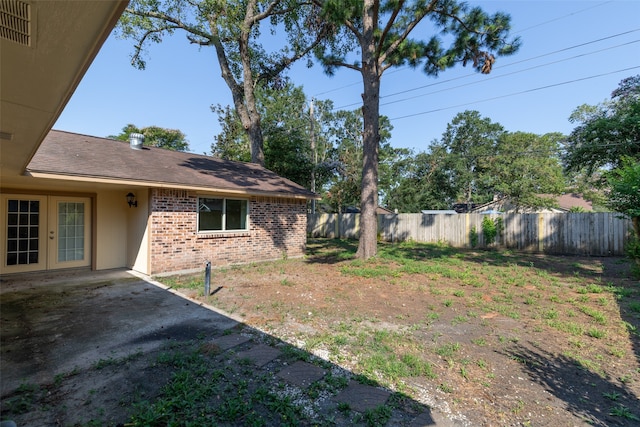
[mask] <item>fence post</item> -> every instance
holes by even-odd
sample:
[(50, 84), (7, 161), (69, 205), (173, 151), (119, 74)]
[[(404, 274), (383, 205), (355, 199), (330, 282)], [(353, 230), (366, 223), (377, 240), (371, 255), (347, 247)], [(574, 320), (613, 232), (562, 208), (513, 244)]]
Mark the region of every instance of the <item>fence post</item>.
[(538, 231), (537, 235), (538, 241), (538, 251), (541, 253), (545, 252), (544, 251), (544, 239), (545, 235), (544, 230), (544, 214), (540, 213), (538, 215)]
[(465, 215), (465, 230), (464, 235), (462, 240), (463, 244), (463, 247), (472, 247), (470, 239), (470, 235), (471, 231), (469, 226), (470, 224), (470, 216), (469, 212), (467, 212), (463, 215)]

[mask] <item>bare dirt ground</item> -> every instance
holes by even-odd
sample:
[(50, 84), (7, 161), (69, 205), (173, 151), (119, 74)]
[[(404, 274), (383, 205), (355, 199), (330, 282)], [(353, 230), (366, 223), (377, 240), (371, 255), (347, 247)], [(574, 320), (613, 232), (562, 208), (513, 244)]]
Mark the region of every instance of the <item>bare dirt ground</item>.
[[(547, 256), (508, 252), (459, 251), (448, 248), (411, 246), (382, 248), (381, 260), (364, 264), (344, 257), (343, 249), (353, 252), (357, 242), (347, 242), (337, 249), (334, 242), (320, 240), (309, 243), (309, 258), (214, 271), (212, 288), (220, 286), (208, 302), (242, 317), (245, 322), (339, 364), (354, 372), (363, 372), (430, 405), (440, 405), (447, 411), (459, 414), (473, 426), (525, 425), (548, 426), (592, 425), (640, 425), (640, 283), (630, 272), (630, 265), (625, 259)], [(392, 331), (396, 356), (416, 353), (433, 365), (435, 378), (421, 376), (398, 378), (384, 366), (372, 365), (371, 360), (379, 355), (374, 342), (358, 343), (359, 333), (374, 334), (378, 331)]]
[[(306, 258), (212, 270), (210, 296), (203, 296), (203, 275), (157, 279), (193, 301), (212, 305), (253, 329), (310, 354), (334, 367), (408, 396), (412, 402), (446, 415), (450, 426), (639, 426), (640, 418), (640, 284), (625, 259), (546, 256), (500, 251), (463, 251), (434, 245), (381, 245), (379, 258), (365, 263), (352, 258), (356, 242), (311, 240)], [(32, 413), (83, 411), (93, 416), (81, 422), (52, 422), (22, 425), (150, 425), (171, 424), (130, 422), (135, 406), (167, 395), (166, 385), (173, 372), (157, 361), (160, 351), (156, 348), (124, 357), (103, 357), (100, 369), (75, 370), (55, 377), (54, 383), (37, 387), (31, 384), (3, 396), (2, 419), (29, 420)], [(442, 425), (434, 422), (415, 424), (416, 419), (379, 416), (369, 420), (360, 418), (357, 425)], [(324, 416), (320, 422), (306, 421), (304, 425), (354, 425), (354, 418)], [(187, 338), (223, 335), (222, 330), (191, 330)], [(255, 377), (254, 370), (233, 370), (233, 381)], [(225, 421), (220, 425), (248, 425), (245, 418)], [(185, 419), (177, 425), (202, 425)], [(263, 422), (257, 425), (281, 425), (277, 422)], [(73, 389), (85, 390), (81, 397)]]

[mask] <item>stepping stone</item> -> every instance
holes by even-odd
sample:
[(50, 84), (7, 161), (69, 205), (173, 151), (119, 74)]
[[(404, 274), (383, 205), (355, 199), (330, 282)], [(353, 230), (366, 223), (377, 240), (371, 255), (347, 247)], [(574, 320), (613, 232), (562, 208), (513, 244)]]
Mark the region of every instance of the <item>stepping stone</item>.
[(414, 419), (408, 427), (425, 427), (438, 425), (436, 426), (440, 427), (461, 427), (467, 425), (464, 422), (456, 420), (452, 420), (448, 418), (443, 414), (436, 411), (432, 412), (428, 410), (429, 411), (424, 412)]
[(251, 340), (252, 338), (238, 334), (231, 334), (227, 335), (221, 337), (214, 340), (214, 344), (218, 346), (223, 351), (228, 349), (239, 345)]
[(388, 391), (371, 386), (361, 384), (352, 380), (348, 386), (335, 396), (334, 399), (338, 402), (348, 404), (351, 409), (360, 412), (364, 412), (367, 410), (372, 409), (385, 404), (391, 393)]
[(411, 423), (409, 427), (420, 427), (431, 426), (436, 425), (436, 423), (431, 415), (432, 414), (428, 411), (424, 412), (414, 419)]
[(259, 367), (263, 366), (280, 356), (282, 352), (279, 350), (267, 345), (260, 344), (247, 350), (237, 353), (235, 357), (242, 359), (250, 359), (253, 363)]
[(298, 361), (278, 372), (277, 376), (292, 384), (302, 388), (306, 388), (314, 382), (322, 378), (326, 374), (325, 370), (317, 366), (302, 361)]

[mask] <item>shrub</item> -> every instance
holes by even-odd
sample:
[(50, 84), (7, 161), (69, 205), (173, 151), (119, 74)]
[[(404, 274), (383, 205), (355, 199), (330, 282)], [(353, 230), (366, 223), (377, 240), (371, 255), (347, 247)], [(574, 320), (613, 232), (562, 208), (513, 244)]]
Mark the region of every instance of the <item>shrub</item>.
[(497, 235), (497, 230), (496, 223), (492, 219), (487, 216), (485, 216), (482, 221), (482, 230), (486, 245), (490, 245), (490, 244), (494, 243), (495, 239)]
[(470, 241), (472, 248), (475, 248), (477, 246), (478, 242), (478, 235), (477, 231), (476, 226), (472, 226), (472, 227), (469, 234), (470, 234)]

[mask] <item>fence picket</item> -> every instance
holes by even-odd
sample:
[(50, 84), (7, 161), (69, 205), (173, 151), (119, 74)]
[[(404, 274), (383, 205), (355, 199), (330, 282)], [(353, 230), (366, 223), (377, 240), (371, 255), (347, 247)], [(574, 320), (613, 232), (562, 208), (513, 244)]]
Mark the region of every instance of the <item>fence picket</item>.
[[(613, 256), (624, 256), (624, 249), (630, 238), (632, 227), (631, 220), (622, 217), (616, 213), (545, 213), (543, 214), (518, 214), (490, 215), (490, 219), (502, 218), (504, 230), (493, 245), (525, 251), (572, 255)], [(486, 216), (479, 214), (387, 214), (378, 216), (378, 233), (381, 240), (392, 242), (410, 240), (435, 243), (443, 242), (455, 247), (471, 247), (470, 233), (474, 225), (478, 236), (478, 246), (487, 247), (482, 231), (482, 219)], [(308, 214), (307, 229), (311, 237), (339, 238), (358, 238), (360, 225), (359, 214), (322, 214)]]

